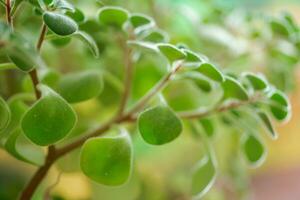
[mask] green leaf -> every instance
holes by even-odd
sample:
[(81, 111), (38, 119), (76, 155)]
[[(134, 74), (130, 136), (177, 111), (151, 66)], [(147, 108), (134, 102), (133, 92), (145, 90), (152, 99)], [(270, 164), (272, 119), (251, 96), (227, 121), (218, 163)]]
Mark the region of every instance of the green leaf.
[(270, 93), (269, 98), (270, 104), (270, 108), (271, 112), (275, 119), (280, 120), (285, 120), (289, 118), (290, 114), (290, 104), (287, 97), (281, 92), (278, 90), (274, 90), (274, 91)]
[(65, 0), (55, 0), (55, 5), (52, 7), (56, 7), (54, 8), (61, 10), (66, 10), (74, 12), (76, 12), (75, 8), (72, 4)]
[(186, 67), (199, 67), (199, 66), (203, 61), (201, 57), (199, 55), (192, 51), (187, 49), (183, 49), (184, 52), (186, 53), (185, 64)]
[(55, 38), (50, 40), (53, 45), (57, 47), (61, 47), (65, 46), (71, 42), (72, 38), (70, 37), (58, 37), (60, 38)]
[(81, 31), (79, 31), (74, 34), (80, 38), (78, 39), (81, 39), (89, 48), (95, 57), (98, 57), (99, 55), (99, 50), (98, 46), (95, 41), (90, 35), (85, 32)]
[(139, 31), (144, 30), (148, 28), (150, 28), (156, 25), (155, 24), (155, 23), (153, 19), (145, 15), (141, 14), (131, 14), (129, 18), (129, 20), (131, 24), (135, 29)]
[(20, 145), (19, 149), (17, 145), (18, 139), (22, 132), (20, 128), (16, 128), (9, 136), (7, 140), (6, 141), (4, 146), (7, 152), (17, 159), (31, 164), (41, 166), (43, 163), (44, 159), (44, 155), (42, 151), (37, 151), (36, 149), (28, 147), (30, 146), (28, 145), (24, 145), (26, 144)]
[(11, 112), (9, 107), (3, 98), (0, 95), (0, 133), (7, 127), (11, 119)]
[(133, 156), (131, 140), (127, 133), (116, 137), (104, 137), (92, 138), (86, 141), (83, 146), (81, 152), (80, 161), (80, 165), (82, 170), (85, 175), (94, 181), (98, 183), (110, 186), (116, 186), (124, 184), (130, 176), (132, 167), (132, 160)]
[(80, 10), (81, 9), (75, 8), (75, 11), (71, 12), (73, 11), (67, 11), (66, 14), (68, 16), (78, 23), (81, 23), (85, 21), (85, 17), (84, 13)]
[(28, 107), (24, 102), (26, 99), (26, 101), (30, 101), (34, 100), (34, 97), (31, 95), (21, 93), (11, 97), (8, 101), (8, 105), (11, 112), (11, 119), (8, 125), (2, 132), (2, 133), (0, 136), (0, 138), (4, 136), (9, 135), (13, 130), (19, 126), (21, 119), (23, 115), (26, 111)]
[(51, 89), (46, 86), (42, 85), (38, 87), (42, 92), (42, 97), (37, 101), (31, 107), (25, 114), (21, 122), (21, 126), (24, 133), (32, 142), (36, 144), (41, 146), (45, 146), (53, 144), (64, 138), (73, 128), (77, 120), (76, 114), (70, 105), (61, 97)]
[(240, 100), (245, 101), (249, 99), (248, 95), (246, 91), (242, 85), (236, 80), (226, 75), (225, 80), (222, 84), (222, 86), (224, 94), (224, 98), (231, 98)]
[(61, 80), (59, 84), (58, 90), (64, 99), (71, 103), (75, 103), (85, 101), (92, 98), (97, 97), (101, 93), (103, 86), (102, 79), (100, 73), (96, 71), (84, 71), (82, 72), (69, 74), (64, 76)]
[(157, 29), (156, 30), (152, 30), (146, 31), (143, 33), (141, 37), (143, 41), (155, 43), (164, 43), (169, 41), (169, 37), (168, 37), (167, 33), (164, 32), (164, 31)]
[(258, 75), (248, 72), (244, 74), (244, 77), (250, 82), (252, 87), (254, 88), (252, 89), (259, 90), (266, 90), (268, 87), (268, 85), (265, 79), (262, 75)]
[(181, 74), (181, 77), (191, 79), (197, 86), (198, 87), (205, 92), (210, 92), (212, 90), (212, 86), (210, 82), (211, 81), (208, 81), (206, 77), (205, 77), (201, 74), (198, 72), (194, 71), (191, 71), (187, 72), (183, 74)]
[(197, 164), (193, 173), (192, 184), (192, 194), (195, 198), (196, 199), (200, 199), (210, 190), (214, 183), (216, 179), (216, 169), (215, 162), (209, 157), (207, 156), (203, 159)]
[(163, 106), (156, 106), (145, 111), (141, 113), (138, 119), (138, 128), (141, 135), (146, 142), (150, 144), (157, 145), (161, 145), (172, 141), (178, 137), (182, 131), (182, 124), (180, 120), (176, 115), (169, 107)]
[(157, 46), (161, 53), (168, 59), (170, 63), (173, 63), (175, 61), (184, 59), (186, 56), (186, 55), (183, 51), (179, 49), (175, 46), (167, 43), (158, 43)]
[(204, 63), (200, 65), (196, 70), (201, 73), (205, 76), (213, 80), (218, 82), (222, 82), (224, 81), (224, 77), (221, 71), (218, 69), (213, 65), (209, 63)]
[(289, 36), (289, 31), (287, 27), (287, 25), (284, 21), (276, 19), (272, 19), (270, 22), (270, 27), (272, 31), (276, 34), (284, 36)]
[(67, 16), (60, 14), (46, 11), (43, 15), (43, 19), (45, 23), (51, 31), (52, 31), (58, 35), (65, 36), (70, 35), (74, 33), (78, 30), (78, 26), (76, 22), (74, 20)]
[(266, 151), (265, 153), (265, 148), (261, 141), (255, 136), (251, 134), (246, 134), (242, 141), (242, 147), (244, 155), (246, 159), (251, 166), (256, 167), (262, 163), (265, 157)]
[(158, 49), (155, 44), (149, 42), (137, 41), (127, 41), (127, 44), (133, 47), (138, 49), (139, 50), (143, 51), (144, 50), (146, 51), (158, 53), (159, 52)]
[(129, 15), (128, 11), (120, 7), (107, 6), (103, 7), (99, 10), (98, 18), (101, 24), (115, 26), (121, 28), (123, 25), (127, 20), (129, 16)]
[(273, 127), (272, 123), (269, 117), (265, 112), (259, 111), (257, 113), (264, 126), (272, 139), (277, 139), (278, 137), (278, 136), (276, 132)]
[(205, 132), (208, 137), (212, 137), (213, 136), (215, 131), (213, 122), (211, 122), (213, 121), (207, 118), (202, 118), (204, 119), (200, 119), (199, 121), (205, 131)]
[(5, 47), (6, 53), (11, 61), (21, 70), (25, 72), (28, 72), (37, 67), (45, 68), (45, 65), (40, 56), (33, 45), (29, 42), (19, 35), (15, 33), (12, 33), (9, 45)]

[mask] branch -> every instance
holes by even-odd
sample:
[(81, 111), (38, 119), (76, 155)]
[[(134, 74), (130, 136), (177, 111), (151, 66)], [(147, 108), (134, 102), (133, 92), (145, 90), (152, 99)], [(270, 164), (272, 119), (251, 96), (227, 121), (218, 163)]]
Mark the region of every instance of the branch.
[(13, 29), (12, 25), (13, 26), (12, 24), (11, 11), (11, 5), (10, 0), (6, 0), (6, 18), (8, 25), (12, 27)]
[(128, 44), (122, 44), (123, 48), (125, 51), (125, 56), (124, 54), (125, 60), (125, 73), (124, 88), (124, 92), (121, 98), (120, 109), (119, 107), (118, 115), (121, 115), (124, 111), (128, 102), (131, 91), (132, 82), (133, 70), (133, 64), (131, 56), (132, 52), (132, 50), (126, 45)]

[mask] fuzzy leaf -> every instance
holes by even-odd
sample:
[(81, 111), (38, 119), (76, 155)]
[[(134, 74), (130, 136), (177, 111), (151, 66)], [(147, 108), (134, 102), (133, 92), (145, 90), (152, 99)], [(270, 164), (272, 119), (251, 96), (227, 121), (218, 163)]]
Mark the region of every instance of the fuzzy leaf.
[(78, 30), (78, 26), (76, 22), (74, 20), (67, 16), (60, 14), (46, 11), (43, 15), (43, 19), (45, 23), (51, 31), (52, 31), (58, 35), (65, 36), (70, 35), (74, 33)]
[(262, 77), (258, 75), (251, 73), (245, 73), (244, 75), (251, 84), (251, 87), (252, 85), (253, 89), (258, 90), (264, 90), (268, 88), (268, 85), (265, 79)]
[(47, 86), (42, 85), (38, 88), (42, 91), (42, 97), (34, 104), (31, 107), (25, 114), (21, 122), (21, 126), (24, 133), (32, 142), (38, 145), (42, 146), (46, 146), (57, 142), (65, 137), (72, 129), (74, 127), (77, 120), (76, 115), (74, 111), (70, 105), (60, 96)]
[(60, 82), (59, 85), (58, 90), (62, 97), (71, 103), (75, 103), (88, 100), (89, 99), (96, 97), (101, 93), (103, 86), (101, 75), (96, 71), (86, 71), (82, 72), (69, 74), (63, 77)]
[(108, 6), (101, 8), (98, 15), (99, 22), (105, 25), (110, 25), (115, 26), (121, 28), (123, 25), (127, 20), (129, 16), (129, 15), (128, 11), (120, 7)]
[(272, 139), (277, 139), (278, 137), (277, 133), (276, 132), (273, 127), (272, 123), (269, 117), (265, 112), (260, 111), (257, 113), (263, 124), (269, 134)]
[(139, 115), (138, 122), (138, 128), (141, 135), (146, 142), (150, 144), (157, 145), (161, 145), (172, 141), (178, 137), (182, 131), (182, 124), (180, 120), (176, 115), (169, 107), (163, 106), (157, 106), (146, 110)]
[(209, 63), (204, 63), (200, 65), (196, 70), (201, 73), (205, 76), (213, 80), (218, 82), (222, 82), (224, 81), (224, 77), (221, 71), (218, 69), (213, 65)]
[(161, 43), (157, 45), (157, 46), (161, 53), (168, 59), (170, 63), (173, 63), (175, 61), (184, 59), (186, 56), (184, 52), (175, 46), (170, 44), (165, 43)]
[(129, 178), (131, 173), (133, 152), (132, 151), (132, 146), (130, 137), (126, 134), (127, 135), (123, 135), (114, 137), (104, 137), (92, 138), (86, 141), (83, 146), (81, 152), (80, 161), (80, 165), (82, 170), (85, 175), (94, 181), (98, 183), (110, 186), (116, 186), (124, 184)]
[(246, 159), (250, 165), (255, 167), (262, 163), (263, 159), (264, 161), (265, 153), (265, 148), (261, 142), (256, 136), (249, 134), (247, 134), (243, 140), (242, 143), (242, 147), (244, 155)]
[(201, 198), (210, 190), (214, 183), (216, 179), (216, 167), (214, 162), (207, 156), (199, 162), (196, 166), (193, 174), (192, 183), (192, 194), (196, 199), (200, 199)]
[(240, 100), (244, 101), (249, 99), (247, 98), (249, 98), (247, 93), (243, 86), (236, 80), (226, 75), (225, 80), (222, 84), (222, 86), (224, 94), (224, 98), (231, 98)]

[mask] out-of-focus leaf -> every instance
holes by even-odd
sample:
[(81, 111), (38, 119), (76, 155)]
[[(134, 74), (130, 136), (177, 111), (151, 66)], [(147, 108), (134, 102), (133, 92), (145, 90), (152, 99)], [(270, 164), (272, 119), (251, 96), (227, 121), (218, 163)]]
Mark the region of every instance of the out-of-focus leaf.
[(121, 135), (114, 137), (104, 137), (92, 138), (86, 141), (83, 146), (81, 152), (80, 161), (80, 165), (82, 170), (85, 175), (94, 181), (98, 183), (110, 186), (116, 186), (124, 184), (130, 176), (132, 167), (132, 160), (133, 156), (131, 140), (128, 134), (125, 133)]
[(128, 11), (120, 7), (109, 6), (105, 6), (100, 9), (98, 16), (99, 22), (105, 25), (110, 25), (115, 26), (121, 28), (123, 25), (127, 20), (129, 16), (129, 15)]
[(70, 37), (62, 37), (53, 39), (50, 40), (53, 45), (57, 47), (61, 47), (65, 46), (71, 42), (72, 38)]
[(290, 110), (290, 104), (287, 97), (281, 92), (278, 90), (274, 90), (269, 96), (270, 105), (270, 109), (272, 114), (275, 119), (279, 120), (283, 120), (288, 119), (289, 116), (291, 111)]
[(73, 11), (67, 11), (66, 14), (68, 16), (78, 23), (81, 23), (85, 21), (85, 16), (84, 14), (80, 9), (76, 8), (75, 11), (71, 12)]
[(144, 50), (158, 53), (159, 51), (155, 44), (149, 42), (137, 41), (128, 41), (127, 44), (138, 49), (142, 51)]
[(215, 162), (208, 156), (207, 156), (201, 160), (196, 166), (193, 173), (192, 184), (192, 195), (193, 195), (195, 199), (200, 199), (210, 190), (214, 183), (216, 179), (216, 169)]
[(169, 107), (163, 106), (157, 106), (144, 111), (141, 113), (138, 119), (138, 128), (141, 135), (146, 142), (150, 144), (157, 145), (161, 145), (172, 141), (178, 137), (182, 131), (182, 124), (180, 120), (176, 115)]
[(196, 70), (201, 73), (205, 76), (213, 80), (218, 82), (222, 82), (224, 81), (224, 77), (221, 71), (218, 69), (213, 65), (209, 63), (204, 63), (200, 65)]
[(157, 29), (155, 30), (144, 31), (146, 32), (144, 33), (143, 33), (141, 37), (143, 41), (155, 43), (164, 43), (169, 41), (169, 37), (168, 37), (167, 33), (164, 32), (164, 31)]
[(231, 98), (240, 100), (245, 101), (249, 98), (247, 93), (243, 86), (236, 80), (226, 75), (225, 80), (222, 84), (222, 86), (224, 94), (224, 98)]
[(43, 19), (45, 23), (51, 31), (52, 31), (58, 35), (65, 36), (70, 35), (74, 33), (78, 30), (78, 26), (76, 22), (71, 18), (65, 15), (46, 11), (43, 15)]
[(7, 127), (11, 119), (11, 112), (9, 107), (3, 98), (0, 95), (0, 133)]
[(202, 118), (204, 119), (200, 119), (199, 121), (203, 128), (205, 132), (208, 137), (212, 137), (214, 135), (215, 131), (214, 125), (212, 121), (213, 120), (211, 120), (207, 118)]
[(173, 63), (175, 61), (184, 59), (186, 56), (186, 54), (181, 50), (175, 46), (167, 43), (158, 43), (157, 46), (161, 53), (168, 59), (170, 63)]
[(61, 10), (66, 10), (74, 12), (76, 12), (75, 8), (72, 4), (65, 0), (55, 0), (55, 5), (52, 7), (56, 7), (54, 8)]
[(82, 72), (69, 74), (63, 77), (60, 82), (59, 85), (58, 90), (61, 95), (65, 99), (70, 103), (75, 103), (88, 100), (89, 99), (96, 97), (100, 94), (103, 88), (103, 85), (101, 76), (99, 72), (95, 71), (86, 71)]
[(245, 73), (244, 75), (251, 84), (251, 87), (252, 85), (253, 89), (258, 90), (264, 90), (268, 88), (268, 85), (265, 79), (264, 78), (264, 77), (251, 73), (247, 72), (249, 73)]
[(270, 20), (270, 27), (273, 32), (273, 33), (284, 36), (288, 37), (289, 35), (289, 31), (286, 23), (282, 20), (277, 19), (274, 19)]
[(275, 130), (269, 117), (265, 112), (259, 111), (257, 112), (259, 113), (257, 113), (263, 124), (269, 134), (272, 139), (277, 139), (278, 137), (278, 136)]
[(202, 58), (194, 52), (190, 50), (186, 49), (184, 49), (184, 51), (186, 54), (185, 62), (185, 66), (190, 67), (200, 67), (198, 66), (202, 63), (200, 62), (203, 62)]
[(74, 34), (80, 38), (78, 39), (81, 39), (89, 48), (92, 52), (95, 57), (98, 57), (99, 55), (99, 49), (95, 41), (90, 35), (85, 32), (81, 31), (79, 31)]
[(194, 71), (190, 71), (180, 75), (180, 77), (185, 78), (187, 78), (193, 80), (194, 83), (202, 90), (206, 92), (210, 92), (212, 89), (212, 84), (208, 81), (206, 77), (205, 77), (201, 74), (198, 72)]
[[(30, 149), (29, 145), (27, 146), (23, 144), (24, 145), (20, 145), (21, 149), (21, 152), (18, 148), (17, 143), (18, 138), (22, 132), (20, 128), (16, 128), (15, 130), (11, 132), (11, 133), (7, 139), (4, 146), (7, 152), (17, 159), (34, 165), (39, 165), (39, 166), (43, 164), (43, 156), (44, 158), (42, 151), (36, 151), (36, 149)], [(30, 151), (30, 154), (24, 155), (25, 152), (27, 152)]]
[(65, 137), (71, 130), (74, 126), (77, 120), (76, 114), (70, 105), (66, 101), (50, 88), (44, 85), (40, 85), (39, 88), (42, 92), (42, 97), (32, 105), (32, 106), (25, 114), (21, 122), (21, 126), (24, 133), (32, 142), (38, 145), (42, 146), (46, 146), (57, 142)]
[(245, 157), (248, 162), (251, 166), (256, 167), (262, 163), (265, 157), (266, 151), (265, 153), (265, 148), (261, 141), (255, 136), (251, 134), (246, 134), (242, 141), (242, 149)]

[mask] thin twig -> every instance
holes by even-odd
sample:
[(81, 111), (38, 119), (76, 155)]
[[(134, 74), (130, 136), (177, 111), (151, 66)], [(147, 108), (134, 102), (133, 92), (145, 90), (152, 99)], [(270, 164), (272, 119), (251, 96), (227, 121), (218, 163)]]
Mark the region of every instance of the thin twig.
[(60, 171), (54, 183), (49, 186), (45, 191), (44, 196), (44, 200), (51, 200), (51, 191), (57, 186), (60, 181), (62, 173), (62, 171)]
[(6, 0), (6, 18), (8, 25), (12, 27), (13, 29), (11, 14), (11, 5), (10, 0)]
[(124, 88), (124, 92), (121, 98), (120, 106), (119, 108), (118, 115), (122, 114), (125, 110), (126, 106), (130, 96), (132, 83), (133, 71), (132, 51), (132, 49), (127, 46), (129, 45), (123, 44), (125, 53), (124, 57), (125, 59), (125, 71)]

